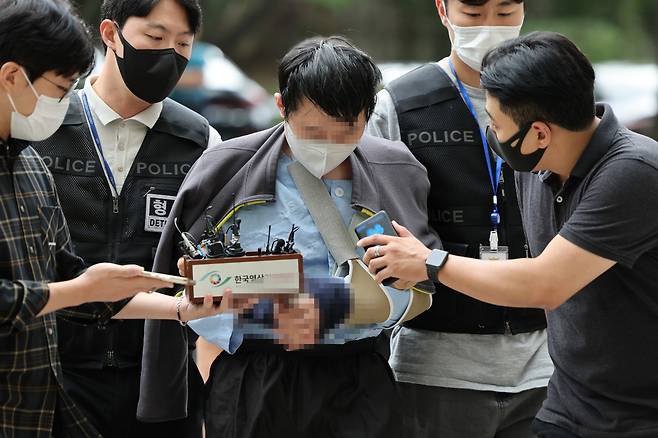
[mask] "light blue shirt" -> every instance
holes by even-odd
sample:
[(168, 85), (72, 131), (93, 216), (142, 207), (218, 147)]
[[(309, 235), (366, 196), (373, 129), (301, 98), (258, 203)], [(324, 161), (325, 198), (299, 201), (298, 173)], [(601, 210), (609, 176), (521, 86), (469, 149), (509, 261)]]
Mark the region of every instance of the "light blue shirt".
[[(266, 246), (269, 226), (271, 225), (271, 241), (278, 238), (287, 240), (293, 224), (299, 228), (295, 235), (295, 249), (303, 255), (304, 278), (329, 279), (337, 268), (335, 261), (329, 252), (287, 168), (293, 159), (282, 153), (278, 163), (275, 190), (275, 202), (264, 205), (246, 206), (239, 210), (242, 247), (249, 251), (255, 251)], [(276, 338), (272, 328), (237, 320), (232, 314), (226, 313), (190, 322), (190, 327), (203, 337), (230, 353), (234, 353), (245, 338)], [(393, 302), (393, 310), (391, 318), (383, 324), (363, 326), (347, 326), (342, 324), (326, 331), (320, 343), (329, 344), (342, 344), (349, 341), (377, 336), (382, 329), (395, 325), (402, 316), (408, 305), (411, 291), (400, 291), (390, 288), (388, 292)], [(351, 180), (323, 180), (346, 226), (351, 222), (354, 211), (351, 206), (352, 186)]]

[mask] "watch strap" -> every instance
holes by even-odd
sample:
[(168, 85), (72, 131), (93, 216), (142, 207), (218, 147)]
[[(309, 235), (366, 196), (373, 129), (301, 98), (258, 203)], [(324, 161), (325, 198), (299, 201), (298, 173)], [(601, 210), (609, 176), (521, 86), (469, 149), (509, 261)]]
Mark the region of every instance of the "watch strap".
[(440, 270), (445, 264), (449, 255), (447, 251), (437, 249), (433, 249), (426, 261), (426, 267), (428, 276), (430, 280), (436, 283), (440, 283), (438, 279), (438, 274)]

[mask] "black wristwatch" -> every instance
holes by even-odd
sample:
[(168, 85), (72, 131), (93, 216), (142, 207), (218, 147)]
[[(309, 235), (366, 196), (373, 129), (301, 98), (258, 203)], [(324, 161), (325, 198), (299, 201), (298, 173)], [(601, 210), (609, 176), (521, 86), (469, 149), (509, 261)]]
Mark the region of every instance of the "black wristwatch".
[(439, 283), (438, 276), (439, 271), (444, 265), (448, 259), (449, 253), (446, 251), (434, 249), (426, 260), (426, 264), (427, 274), (430, 280), (436, 283)]

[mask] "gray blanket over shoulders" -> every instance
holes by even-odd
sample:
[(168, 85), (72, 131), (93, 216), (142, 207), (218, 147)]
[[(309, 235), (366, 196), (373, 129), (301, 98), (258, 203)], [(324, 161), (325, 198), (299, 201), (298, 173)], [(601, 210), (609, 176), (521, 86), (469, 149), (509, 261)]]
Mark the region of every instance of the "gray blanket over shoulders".
[[(154, 271), (166, 273), (177, 273), (176, 263), (180, 255), (177, 245), (180, 238), (174, 226), (174, 217), (183, 229), (198, 237), (203, 231), (207, 213), (219, 220), (229, 211), (234, 200), (240, 204), (255, 198), (274, 201), (277, 163), (285, 140), (283, 124), (270, 129), (228, 141), (207, 150), (192, 168), (181, 187), (159, 244), (154, 263)], [(408, 228), (429, 247), (441, 248), (440, 240), (427, 226), (427, 199), (429, 184), (425, 168), (416, 160), (403, 143), (385, 140), (365, 135), (351, 157), (353, 193), (352, 202), (354, 208), (366, 208), (372, 211), (385, 210), (392, 218)], [(142, 421), (155, 422), (186, 418), (188, 402), (188, 378), (201, 379), (195, 366), (189, 355), (190, 332), (176, 321), (151, 320), (146, 322), (145, 327), (140, 395), (137, 416)]]

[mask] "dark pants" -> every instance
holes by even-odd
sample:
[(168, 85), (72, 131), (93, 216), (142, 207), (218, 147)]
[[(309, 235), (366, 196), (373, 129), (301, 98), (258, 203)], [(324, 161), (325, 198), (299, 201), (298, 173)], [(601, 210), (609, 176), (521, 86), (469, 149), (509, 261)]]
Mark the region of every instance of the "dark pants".
[(566, 430), (549, 423), (546, 423), (536, 419), (532, 425), (532, 429), (538, 438), (580, 438), (579, 436), (572, 433)]
[(140, 369), (136, 368), (121, 369), (114, 367), (107, 367), (103, 369), (87, 369), (65, 368), (64, 373), (65, 389), (78, 406), (104, 438), (145, 438), (149, 437), (194, 438), (201, 438), (202, 411), (200, 406), (188, 419), (158, 423), (144, 423), (136, 420), (136, 413), (139, 391)]
[(405, 383), (399, 383), (402, 402), (401, 406), (404, 411), (404, 436), (412, 438), (530, 438), (534, 436), (531, 430), (531, 423), (546, 397), (546, 388), (533, 389), (516, 394), (446, 388)]
[(235, 355), (222, 354), (214, 361), (206, 388), (206, 430), (208, 438), (293, 438), (300, 437), (323, 438), (396, 438), (401, 436), (399, 429), (399, 405), (396, 386), (391, 370), (383, 357), (375, 351), (374, 341), (364, 350), (350, 351), (350, 344), (317, 352), (308, 351), (286, 352), (281, 349), (257, 350), (243, 345)]

